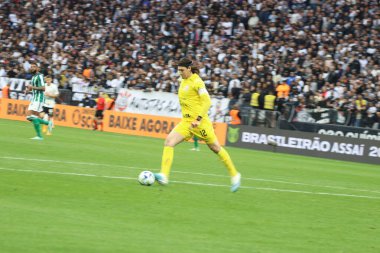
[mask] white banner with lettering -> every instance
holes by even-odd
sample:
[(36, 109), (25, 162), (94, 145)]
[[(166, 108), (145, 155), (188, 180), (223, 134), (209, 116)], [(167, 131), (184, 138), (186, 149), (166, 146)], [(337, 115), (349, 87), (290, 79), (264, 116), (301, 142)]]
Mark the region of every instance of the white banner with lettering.
[[(30, 80), (14, 78), (2, 77), (0, 77), (0, 89), (1, 89), (6, 85), (9, 83), (10, 83), (10, 90), (9, 94), (10, 98), (14, 99), (25, 100), (29, 100), (31, 96), (30, 94), (26, 95), (24, 93), (25, 87), (30, 84)], [(1, 93), (0, 91), (0, 95), (1, 97)]]
[(30, 82), (30, 80), (14, 78), (2, 77), (0, 77), (0, 88), (2, 89), (6, 84), (10, 83), (10, 90), (21, 91), (23, 91), (26, 85), (28, 85)]
[[(178, 96), (179, 95), (171, 93), (163, 92), (146, 92), (138, 90), (120, 89), (118, 95), (117, 99), (115, 103), (115, 110), (124, 112), (144, 114), (182, 118), (181, 111)], [(225, 98), (217, 99), (219, 98), (211, 98), (212, 104), (209, 111), (209, 115), (210, 119), (214, 122), (224, 122), (224, 115), (228, 114), (228, 109), (229, 99)]]

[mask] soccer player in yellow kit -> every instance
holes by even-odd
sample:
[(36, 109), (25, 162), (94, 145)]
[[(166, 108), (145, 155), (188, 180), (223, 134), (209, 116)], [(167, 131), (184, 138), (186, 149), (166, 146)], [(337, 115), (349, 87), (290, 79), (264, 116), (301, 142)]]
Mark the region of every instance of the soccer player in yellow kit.
[(236, 192), (240, 186), (241, 175), (236, 169), (228, 153), (219, 143), (215, 134), (212, 123), (208, 116), (208, 111), (211, 105), (211, 100), (203, 81), (198, 75), (199, 71), (190, 59), (184, 58), (179, 61), (178, 66), (178, 70), (182, 79), (178, 92), (182, 113), (182, 121), (170, 132), (165, 141), (160, 172), (155, 174), (155, 178), (160, 184), (165, 185), (169, 182), (169, 177), (174, 155), (174, 147), (183, 141), (189, 139), (194, 135), (200, 139), (204, 140), (210, 149), (217, 154), (225, 165), (231, 178), (231, 191)]

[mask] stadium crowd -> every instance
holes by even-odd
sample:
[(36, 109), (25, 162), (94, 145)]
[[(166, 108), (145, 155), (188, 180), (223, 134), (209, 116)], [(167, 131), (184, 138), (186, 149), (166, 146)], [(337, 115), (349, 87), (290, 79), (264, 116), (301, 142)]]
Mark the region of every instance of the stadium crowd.
[(31, 79), (30, 62), (39, 62), (45, 71), (51, 73), (60, 87), (70, 89), (75, 84), (98, 87), (105, 90), (125, 87), (150, 91), (176, 92), (178, 87), (178, 76), (175, 64), (180, 58), (187, 56), (199, 63), (200, 73), (212, 95), (227, 97), (243, 106), (251, 106), (254, 92), (263, 96), (272, 92), (277, 96), (277, 108), (286, 103), (292, 103), (301, 108), (329, 107), (352, 112), (354, 116), (351, 125), (370, 127), (380, 119), (380, 10), (378, 1), (336, 0), (289, 0), (285, 1), (265, 0), (189, 0), (39, 0), (6, 0), (0, 2), (0, 76)]

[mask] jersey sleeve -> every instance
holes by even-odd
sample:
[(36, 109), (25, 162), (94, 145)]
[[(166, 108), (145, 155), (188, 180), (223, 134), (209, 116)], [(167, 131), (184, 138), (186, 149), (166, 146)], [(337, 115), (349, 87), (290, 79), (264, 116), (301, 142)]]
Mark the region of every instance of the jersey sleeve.
[(197, 90), (200, 100), (201, 104), (201, 108), (199, 112), (198, 111), (198, 116), (204, 117), (206, 116), (211, 105), (211, 100), (208, 92), (204, 83), (200, 78), (196, 83), (195, 88)]

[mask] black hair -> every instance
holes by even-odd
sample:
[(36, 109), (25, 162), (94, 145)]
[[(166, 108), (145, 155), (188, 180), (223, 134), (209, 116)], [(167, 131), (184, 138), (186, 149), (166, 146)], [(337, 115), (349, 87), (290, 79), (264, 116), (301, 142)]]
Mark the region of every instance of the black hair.
[(194, 73), (199, 74), (200, 71), (199, 70), (196, 66), (193, 66), (193, 61), (187, 58), (183, 58), (178, 62), (178, 66), (184, 67), (188, 68), (191, 67), (191, 72)]
[(194, 73), (199, 74), (200, 72), (198, 68), (194, 66), (191, 67), (191, 72)]
[(193, 61), (187, 58), (183, 58), (178, 62), (178, 66), (185, 67), (187, 68), (193, 65)]

